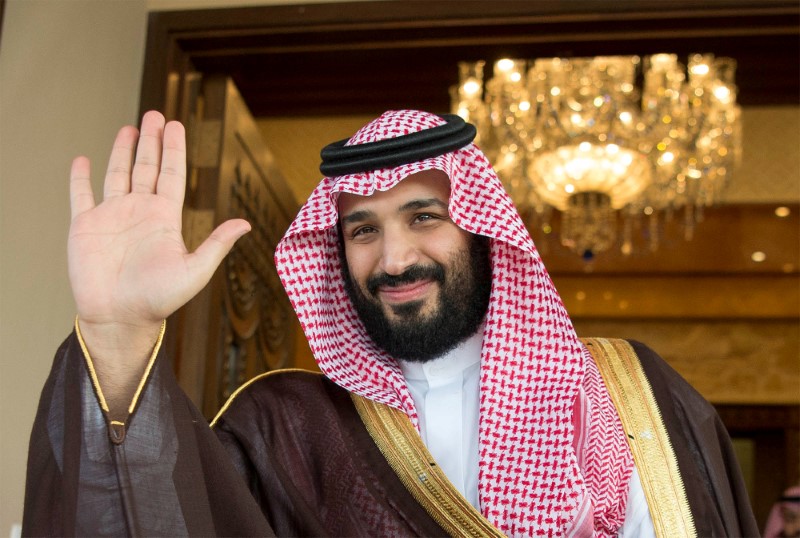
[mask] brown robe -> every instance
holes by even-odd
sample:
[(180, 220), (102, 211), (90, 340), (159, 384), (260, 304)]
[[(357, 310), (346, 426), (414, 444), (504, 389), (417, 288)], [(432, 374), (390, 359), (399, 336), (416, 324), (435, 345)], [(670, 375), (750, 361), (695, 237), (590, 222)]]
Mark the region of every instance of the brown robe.
[[(231, 401), (212, 429), (176, 384), (168, 359), (160, 355), (128, 425), (124, 443), (113, 444), (88, 378), (80, 346), (74, 333), (60, 347), (40, 402), (30, 444), (23, 533), (32, 536), (112, 535), (281, 536), (441, 536), (446, 534), (404, 486), (371, 439), (348, 393), (319, 374), (295, 370), (267, 375), (250, 384)], [(758, 536), (758, 532), (728, 436), (712, 407), (665, 363), (644, 345), (633, 343), (652, 386), (675, 450), (699, 536)]]

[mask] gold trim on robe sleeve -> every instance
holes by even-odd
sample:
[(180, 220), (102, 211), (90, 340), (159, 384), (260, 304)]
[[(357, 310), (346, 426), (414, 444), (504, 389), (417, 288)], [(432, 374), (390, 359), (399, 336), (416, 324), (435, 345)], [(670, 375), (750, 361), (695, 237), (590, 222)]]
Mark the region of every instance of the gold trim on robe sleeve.
[(505, 536), (477, 511), (452, 484), (430, 454), (412, 423), (404, 413), (398, 410), (351, 393), (351, 397), (358, 412), (370, 435), (401, 481), (411, 494), (438, 524), (451, 536), (498, 537)]
[[(106, 416), (108, 423), (110, 437), (114, 443), (119, 444), (124, 440), (124, 435), (126, 426), (125, 422), (109, 419), (108, 415), (110, 411), (99, 381), (94, 364), (81, 332), (78, 317), (76, 316), (74, 325), (77, 338), (84, 356), (85, 363), (100, 406)], [(166, 327), (166, 319), (161, 324), (158, 337), (147, 363), (145, 370), (137, 386), (131, 402), (128, 407), (128, 416), (133, 413), (149, 376), (163, 341)]]
[(664, 538), (693, 537), (697, 534), (676, 457), (651, 387), (634, 350), (627, 341), (618, 339), (586, 338), (581, 339), (593, 356), (623, 425), (642, 484), (657, 537)]

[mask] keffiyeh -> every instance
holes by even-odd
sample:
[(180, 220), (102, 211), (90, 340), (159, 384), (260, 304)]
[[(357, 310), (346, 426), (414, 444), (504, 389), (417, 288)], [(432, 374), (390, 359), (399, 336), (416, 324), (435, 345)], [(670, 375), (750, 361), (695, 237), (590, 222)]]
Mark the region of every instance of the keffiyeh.
[[(344, 290), (337, 244), (337, 197), (342, 191), (365, 196), (391, 188), (410, 174), (430, 169), (443, 170), (451, 180), (450, 217), (465, 231), (490, 237), (493, 280), (481, 356), (479, 446), (479, 497), (484, 517), (509, 536), (614, 535), (623, 522), (628, 483), (633, 465), (622, 428), (596, 368), (576, 336), (570, 320), (523, 223), (487, 159), (473, 143), (460, 149), (408, 164), (366, 172), (323, 178), (299, 213), (276, 250), (275, 259), (278, 270), (322, 373), (347, 390), (404, 411), (415, 425), (419, 424), (414, 404), (397, 363), (369, 339)], [(444, 124), (442, 117), (418, 111), (390, 111), (363, 127), (346, 144), (353, 145), (402, 136)]]

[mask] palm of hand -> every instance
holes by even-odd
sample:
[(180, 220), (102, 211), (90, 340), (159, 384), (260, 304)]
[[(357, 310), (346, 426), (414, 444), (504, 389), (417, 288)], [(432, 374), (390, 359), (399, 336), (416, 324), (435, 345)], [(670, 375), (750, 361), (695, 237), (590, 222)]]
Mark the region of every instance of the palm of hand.
[(104, 202), (95, 206), (90, 179), (88, 160), (80, 156), (72, 162), (71, 185), (72, 222), (68, 242), (68, 254), (70, 279), (81, 323), (136, 328), (151, 327), (171, 314), (203, 288), (236, 240), (250, 229), (247, 222), (236, 219), (222, 223), (192, 254), (187, 251), (181, 233), (181, 214), (184, 196), (186, 160), (184, 129), (177, 121), (166, 124), (162, 115), (151, 111), (144, 116), (140, 133), (130, 126), (120, 130), (112, 150), (104, 187)]
[(154, 194), (132, 193), (127, 195), (110, 198), (91, 210), (77, 216), (71, 226), (68, 244), (68, 253), (70, 278), (80, 318), (88, 322), (104, 323), (113, 322), (120, 323), (159, 322), (187, 301), (196, 292), (191, 284), (192, 274), (187, 259), (188, 253), (181, 235), (180, 213), (175, 211), (174, 204)]

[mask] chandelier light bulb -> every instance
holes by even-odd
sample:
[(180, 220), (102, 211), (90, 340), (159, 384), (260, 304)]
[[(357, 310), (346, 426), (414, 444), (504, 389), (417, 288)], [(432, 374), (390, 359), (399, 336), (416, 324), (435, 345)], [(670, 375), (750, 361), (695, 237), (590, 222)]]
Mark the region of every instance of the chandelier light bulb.
[(510, 71), (514, 66), (514, 61), (506, 58), (507, 59), (501, 59), (496, 62), (496, 68), (500, 71)]
[(477, 95), (481, 88), (480, 82), (474, 79), (469, 80), (465, 81), (462, 87), (465, 94), (470, 97)]
[(729, 88), (723, 85), (719, 85), (714, 88), (713, 92), (715, 97), (721, 102), (728, 102), (731, 96), (731, 92)]

